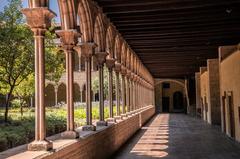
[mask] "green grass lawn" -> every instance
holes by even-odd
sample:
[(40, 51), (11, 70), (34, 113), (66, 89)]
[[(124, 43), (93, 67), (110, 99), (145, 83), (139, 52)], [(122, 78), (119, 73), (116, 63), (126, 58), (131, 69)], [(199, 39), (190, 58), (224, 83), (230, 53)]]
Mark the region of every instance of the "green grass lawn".
[[(11, 108), (9, 111), (9, 123), (7, 124), (3, 123), (4, 111), (3, 109), (0, 109), (0, 152), (13, 147), (31, 142), (34, 138), (34, 131), (35, 131), (34, 127), (35, 123), (34, 116), (34, 108), (24, 108), (23, 112), (23, 116), (21, 116), (20, 110), (15, 108)], [(49, 136), (62, 132), (66, 130), (66, 119), (67, 113), (66, 108), (62, 107), (62, 108), (47, 107), (49, 108), (46, 108), (46, 112), (47, 136)], [(86, 109), (82, 107), (76, 107), (74, 112), (75, 122), (76, 128), (85, 124), (86, 113)], [(98, 120), (99, 118), (99, 110), (98, 106), (93, 106), (92, 112), (92, 116), (93, 120)], [(106, 106), (105, 109), (105, 118), (109, 118), (109, 110)], [(114, 114), (116, 113), (116, 109), (114, 106)]]

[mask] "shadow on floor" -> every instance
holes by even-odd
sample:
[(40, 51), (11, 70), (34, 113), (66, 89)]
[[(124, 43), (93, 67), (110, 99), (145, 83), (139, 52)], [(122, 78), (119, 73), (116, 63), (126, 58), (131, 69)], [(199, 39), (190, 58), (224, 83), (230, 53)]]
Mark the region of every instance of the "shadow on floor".
[(201, 120), (196, 118), (191, 117), (183, 114), (157, 114), (132, 137), (112, 158), (121, 159), (149, 159), (153, 158), (172, 159), (239, 159), (240, 153), (240, 145), (227, 137), (221, 132), (219, 127), (214, 127), (207, 124)]

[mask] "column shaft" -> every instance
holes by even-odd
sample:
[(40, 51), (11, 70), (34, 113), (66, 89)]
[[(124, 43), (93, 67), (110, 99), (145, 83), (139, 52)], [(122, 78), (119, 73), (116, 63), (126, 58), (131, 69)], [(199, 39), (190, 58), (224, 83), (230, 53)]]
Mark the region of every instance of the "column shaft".
[(44, 36), (40, 35), (36, 35), (38, 36), (34, 36), (35, 42), (35, 107), (36, 105), (35, 115), (36, 119), (35, 120), (35, 140), (44, 140), (46, 136), (45, 119), (45, 105), (44, 101), (45, 85), (45, 60), (44, 41)]
[(87, 125), (92, 125), (92, 109), (91, 94), (91, 64), (92, 58), (91, 56), (89, 57), (85, 57), (85, 61), (86, 77), (86, 121)]
[(109, 87), (108, 85), (109, 91), (109, 117), (112, 118), (113, 118), (113, 79), (112, 68), (110, 68), (108, 69), (109, 73), (109, 80), (108, 78), (109, 83), (108, 81)]
[(126, 98), (125, 93), (126, 90), (125, 89), (125, 78), (123, 74), (122, 76), (122, 114), (125, 114)]
[(99, 109), (100, 113), (100, 121), (103, 121), (104, 119), (104, 86), (103, 86), (104, 84), (103, 65), (99, 65), (99, 105), (100, 109), (99, 107), (100, 111)]
[(66, 53), (66, 73), (67, 77), (66, 81), (67, 85), (66, 85), (67, 107), (67, 131), (74, 131), (74, 112), (73, 95), (73, 81), (74, 77), (73, 72), (73, 54), (72, 50), (67, 50)]
[(116, 72), (116, 100), (117, 112), (117, 116), (121, 115), (120, 114), (120, 88), (119, 85), (120, 87), (119, 78), (119, 74), (120, 73)]

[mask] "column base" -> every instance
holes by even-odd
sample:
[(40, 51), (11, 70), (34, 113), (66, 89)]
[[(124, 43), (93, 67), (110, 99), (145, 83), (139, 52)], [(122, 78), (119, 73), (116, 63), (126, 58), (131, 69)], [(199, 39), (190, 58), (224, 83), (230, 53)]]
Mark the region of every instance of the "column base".
[(107, 122), (105, 121), (99, 121), (95, 124), (98, 126), (107, 126)]
[(75, 131), (66, 131), (62, 133), (61, 132), (61, 137), (65, 139), (75, 139), (79, 137), (79, 133)]
[(127, 118), (127, 115), (125, 114), (121, 114), (122, 119), (126, 118), (125, 119)]
[(112, 123), (116, 123), (116, 119), (114, 118), (109, 118), (108, 117), (107, 122)]
[(31, 151), (48, 151), (52, 149), (53, 147), (53, 143), (51, 141), (45, 140), (41, 140), (43, 141), (34, 141), (29, 144), (28, 145), (28, 150)]
[(82, 130), (85, 131), (96, 131), (96, 126), (92, 125), (86, 125), (82, 127)]
[(122, 116), (115, 116), (115, 118), (114, 116), (115, 120), (122, 120)]
[(129, 117), (131, 117), (133, 115), (132, 112), (128, 112), (125, 114)]

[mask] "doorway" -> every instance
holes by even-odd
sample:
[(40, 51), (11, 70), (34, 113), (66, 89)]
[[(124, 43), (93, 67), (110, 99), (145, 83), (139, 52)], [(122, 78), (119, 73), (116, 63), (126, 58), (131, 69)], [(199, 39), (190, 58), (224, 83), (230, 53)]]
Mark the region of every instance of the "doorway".
[(163, 112), (167, 113), (168, 111), (169, 113), (169, 109), (170, 99), (169, 97), (162, 97), (162, 107), (163, 105), (162, 109), (163, 107)]
[(173, 106), (175, 110), (183, 110), (184, 109), (183, 102), (183, 96), (182, 92), (178, 91), (174, 93), (173, 96)]

